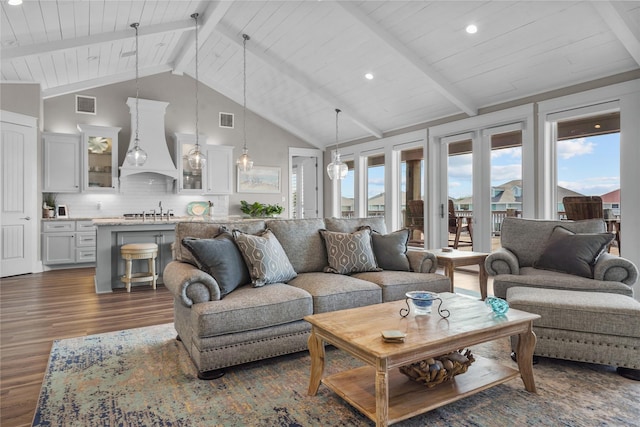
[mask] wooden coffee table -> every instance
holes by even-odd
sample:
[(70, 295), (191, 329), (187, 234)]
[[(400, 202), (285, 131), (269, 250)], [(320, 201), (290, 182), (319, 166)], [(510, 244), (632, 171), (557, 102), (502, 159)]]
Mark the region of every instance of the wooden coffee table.
[[(452, 312), (448, 319), (443, 319), (434, 311), (431, 315), (400, 317), (399, 310), (407, 305), (404, 300), (351, 309), (306, 316), (305, 320), (312, 324), (312, 330), (308, 343), (311, 356), (311, 372), (308, 393), (315, 396), (321, 382), (338, 394), (379, 426), (386, 426), (431, 410), (520, 376), (527, 391), (536, 393), (532, 363), (536, 339), (531, 325), (538, 315), (512, 309), (504, 317), (495, 317), (483, 302), (449, 293), (442, 293), (443, 306)], [(399, 372), (397, 368), (425, 359), (442, 355), (477, 344), (515, 335), (518, 335), (518, 370), (478, 356), (467, 372), (457, 376), (452, 380), (430, 388), (415, 382)], [(363, 361), (368, 365), (323, 378), (325, 359), (324, 343), (329, 343)], [(381, 337), (381, 330), (399, 330), (407, 334), (404, 343), (385, 343)], [(505, 353), (505, 360), (510, 360), (509, 355)]]

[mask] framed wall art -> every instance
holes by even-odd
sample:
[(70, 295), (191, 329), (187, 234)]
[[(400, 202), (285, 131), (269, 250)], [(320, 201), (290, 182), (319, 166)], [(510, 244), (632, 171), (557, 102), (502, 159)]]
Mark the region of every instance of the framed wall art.
[(237, 168), (237, 193), (281, 193), (281, 167), (254, 166), (251, 170), (244, 172)]

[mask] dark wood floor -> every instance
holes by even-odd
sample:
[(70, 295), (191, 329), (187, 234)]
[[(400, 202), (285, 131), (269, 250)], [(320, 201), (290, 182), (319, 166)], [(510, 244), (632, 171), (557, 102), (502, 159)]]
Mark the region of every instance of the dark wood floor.
[(61, 270), (0, 279), (0, 423), (1, 427), (20, 426), (30, 427), (53, 340), (173, 322), (173, 302), (171, 294), (161, 284), (156, 291), (146, 286), (134, 288), (130, 294), (123, 291), (99, 295), (95, 293), (93, 278), (95, 269), (81, 269)]

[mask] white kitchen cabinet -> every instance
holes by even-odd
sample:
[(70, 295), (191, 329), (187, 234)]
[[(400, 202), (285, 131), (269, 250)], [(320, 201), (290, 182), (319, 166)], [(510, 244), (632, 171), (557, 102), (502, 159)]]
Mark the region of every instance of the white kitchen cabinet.
[(48, 133), (43, 133), (43, 192), (64, 193), (75, 193), (80, 192), (80, 170), (81, 166), (80, 157), (80, 135), (74, 134)]
[(233, 146), (206, 146), (207, 163), (206, 164), (206, 194), (224, 195), (233, 193), (233, 173), (235, 168), (235, 164), (233, 156)]
[(44, 265), (80, 264), (87, 263), (93, 263), (96, 259), (96, 231), (91, 221), (56, 220), (54, 221), (43, 221), (42, 226), (42, 261)]
[(121, 128), (79, 124), (78, 128), (82, 134), (81, 148), (82, 162), (83, 191), (98, 192), (113, 192), (117, 189), (118, 166), (118, 133)]

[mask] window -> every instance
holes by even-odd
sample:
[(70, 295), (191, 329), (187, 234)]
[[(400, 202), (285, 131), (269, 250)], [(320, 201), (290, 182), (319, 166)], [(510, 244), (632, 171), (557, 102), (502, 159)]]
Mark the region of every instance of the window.
[(367, 186), (367, 217), (380, 216), (384, 216), (385, 212), (385, 156), (383, 154), (368, 156), (367, 159), (367, 178), (366, 182)]

